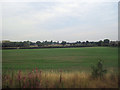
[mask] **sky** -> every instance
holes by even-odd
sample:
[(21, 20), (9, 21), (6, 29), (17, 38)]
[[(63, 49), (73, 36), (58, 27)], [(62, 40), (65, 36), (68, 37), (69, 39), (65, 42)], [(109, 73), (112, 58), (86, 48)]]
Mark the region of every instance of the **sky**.
[(107, 0), (106, 2), (101, 0), (101, 2), (97, 0), (96, 1), (94, 0), (91, 2), (87, 0), (83, 1), (83, 0), (80, 1), (76, 0), (57, 0), (59, 1), (53, 0), (42, 0), (41, 2), (35, 1), (34, 2), (31, 0), (31, 2), (25, 1), (27, 2), (16, 2), (13, 0), (13, 2), (7, 2), (7, 0), (6, 0), (1, 4), (2, 8), (1, 7), (2, 11), (0, 14), (2, 13), (2, 23), (0, 27), (2, 27), (2, 40), (21, 41), (29, 40), (32, 41), (41, 41), (46, 40), (51, 41), (49, 40), (58, 41), (63, 41), (63, 40), (71, 42), (76, 41), (85, 41), (87, 40), (92, 41), (96, 41), (106, 39), (106, 38), (112, 40), (118, 40), (118, 2), (114, 0), (114, 2), (110, 0), (111, 1)]

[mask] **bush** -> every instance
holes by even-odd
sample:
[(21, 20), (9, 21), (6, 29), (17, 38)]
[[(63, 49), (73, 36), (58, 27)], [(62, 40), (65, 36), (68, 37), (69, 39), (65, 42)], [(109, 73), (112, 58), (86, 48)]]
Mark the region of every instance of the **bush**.
[(94, 78), (98, 78), (99, 76), (101, 80), (102, 79), (104, 75), (107, 71), (107, 70), (103, 68), (103, 61), (101, 60), (100, 59), (96, 65), (92, 65), (91, 67), (92, 71), (92, 77)]

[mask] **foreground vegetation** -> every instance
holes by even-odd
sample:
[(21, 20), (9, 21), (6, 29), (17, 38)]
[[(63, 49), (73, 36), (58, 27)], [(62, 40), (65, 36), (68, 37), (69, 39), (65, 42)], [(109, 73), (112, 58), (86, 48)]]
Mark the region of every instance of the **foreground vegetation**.
[(103, 76), (105, 77), (101, 78), (93, 78), (90, 73), (78, 72), (74, 72), (68, 73), (60, 71), (59, 72), (55, 72), (51, 71), (47, 72), (43, 71), (40, 71), (37, 69), (31, 72), (27, 71), (28, 72), (19, 71), (15, 72), (11, 72), (3, 73), (3, 77), (2, 78), (3, 82), (2, 84), (3, 88), (118, 88), (118, 78), (117, 74), (113, 73), (109, 73)]

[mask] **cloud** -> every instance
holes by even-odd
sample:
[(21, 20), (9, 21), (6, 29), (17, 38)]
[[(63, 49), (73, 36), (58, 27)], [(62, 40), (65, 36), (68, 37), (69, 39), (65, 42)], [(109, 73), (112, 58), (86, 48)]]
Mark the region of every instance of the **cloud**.
[(62, 0), (58, 2), (44, 2), (32, 3), (34, 2), (28, 3), (3, 3), (2, 10), (3, 10), (2, 15), (3, 13), (3, 39), (18, 40), (30, 40), (34, 41), (39, 40), (65, 40), (74, 41), (79, 39), (82, 40), (88, 39), (90, 40), (94, 40), (106, 38), (111, 38), (109, 39), (116, 40), (117, 38), (117, 3), (115, 2), (79, 2), (76, 0), (64, 1)]
[[(1, 2), (73, 2), (73, 1), (73, 0), (5, 0), (1, 0)], [(74, 0), (74, 1), (75, 1), (80, 2), (118, 2), (120, 0)]]

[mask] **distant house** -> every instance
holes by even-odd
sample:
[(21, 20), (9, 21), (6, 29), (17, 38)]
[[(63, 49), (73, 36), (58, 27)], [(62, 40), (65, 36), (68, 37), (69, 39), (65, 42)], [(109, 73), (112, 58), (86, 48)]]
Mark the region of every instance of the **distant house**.
[(47, 45), (50, 46), (63, 46), (60, 44), (50, 44), (52, 45)]
[(66, 46), (70, 46), (72, 44), (68, 43), (67, 42)]
[(38, 45), (36, 44), (32, 45), (29, 46), (31, 47), (38, 47)]

